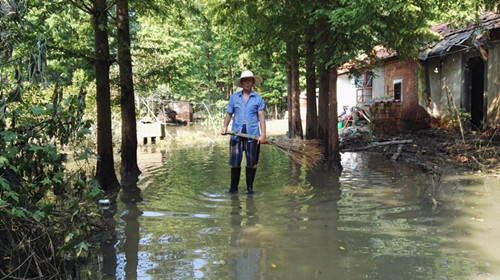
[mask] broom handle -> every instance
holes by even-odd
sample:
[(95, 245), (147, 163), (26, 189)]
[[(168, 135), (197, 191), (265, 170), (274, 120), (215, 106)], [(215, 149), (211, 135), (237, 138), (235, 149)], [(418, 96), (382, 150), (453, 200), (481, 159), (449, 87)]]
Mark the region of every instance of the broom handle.
[[(255, 135), (249, 134), (241, 133), (229, 130), (229, 131), (226, 132), (226, 134), (229, 134), (237, 136), (244, 138), (256, 140), (260, 139), (258, 138), (260, 137)], [(262, 144), (269, 144), (275, 146), (276, 144), (273, 140), (269, 139), (266, 139), (266, 142)]]
[(249, 139), (258, 140), (259, 137), (255, 135), (242, 133), (237, 132), (233, 131), (227, 131), (226, 134), (229, 134), (245, 138)]

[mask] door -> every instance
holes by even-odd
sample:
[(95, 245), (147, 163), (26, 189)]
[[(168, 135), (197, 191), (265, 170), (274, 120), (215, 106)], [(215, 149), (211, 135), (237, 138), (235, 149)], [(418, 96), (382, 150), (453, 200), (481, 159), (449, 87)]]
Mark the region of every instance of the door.
[(479, 57), (470, 58), (467, 62), (465, 71), (466, 77), (466, 102), (465, 106), (466, 110), (470, 112), (471, 116), (471, 123), (473, 129), (481, 129), (482, 127), (484, 115), (484, 88), (485, 72), (484, 68), (485, 66), (483, 60)]

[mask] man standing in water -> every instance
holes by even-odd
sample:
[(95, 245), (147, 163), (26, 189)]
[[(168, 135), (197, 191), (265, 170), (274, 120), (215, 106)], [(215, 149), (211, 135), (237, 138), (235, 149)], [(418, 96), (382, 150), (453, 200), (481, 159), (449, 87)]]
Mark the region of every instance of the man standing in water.
[(266, 142), (265, 104), (261, 96), (256, 93), (252, 90), (253, 86), (259, 86), (262, 82), (262, 78), (247, 70), (242, 72), (240, 78), (236, 79), (234, 85), (243, 89), (231, 95), (224, 120), (224, 123), (221, 132), (222, 136), (226, 134), (229, 123), (233, 118), (232, 131), (259, 136), (258, 140), (249, 139), (231, 135), (230, 144), (230, 153), (229, 164), (231, 167), (231, 184), (229, 189), (229, 193), (237, 192), (240, 178), (243, 152), (245, 152), (246, 162), (246, 174), (247, 194), (253, 194), (253, 187), (260, 150), (260, 144)]

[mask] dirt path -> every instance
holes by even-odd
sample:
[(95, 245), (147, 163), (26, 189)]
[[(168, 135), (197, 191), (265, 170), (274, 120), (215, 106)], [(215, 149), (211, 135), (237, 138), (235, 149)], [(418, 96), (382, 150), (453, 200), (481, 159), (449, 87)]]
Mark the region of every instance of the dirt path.
[(266, 120), (266, 131), (268, 136), (270, 136), (285, 135), (288, 130), (288, 119), (281, 119), (277, 120)]

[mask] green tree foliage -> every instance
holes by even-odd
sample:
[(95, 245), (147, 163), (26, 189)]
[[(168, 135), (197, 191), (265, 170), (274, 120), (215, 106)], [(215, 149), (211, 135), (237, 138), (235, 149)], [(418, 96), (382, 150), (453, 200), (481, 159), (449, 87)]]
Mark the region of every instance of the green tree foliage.
[(370, 54), (374, 46), (382, 45), (389, 49), (396, 50), (401, 58), (415, 56), (422, 44), (430, 39), (430, 22), (434, 17), (435, 7), (432, 1), (404, 1), (382, 0), (374, 1), (352, 0), (336, 1), (332, 4), (319, 6), (315, 13), (317, 20), (324, 18), (328, 21), (327, 40), (320, 49), (322, 59), (329, 57), (328, 64), (334, 67), (339, 67), (343, 64), (362, 54)]
[[(88, 160), (95, 157), (91, 151), (85, 148), (75, 149), (73, 154), (64, 153), (64, 147), (78, 143), (83, 147), (82, 143), (90, 132), (91, 122), (82, 119), (85, 102), (85, 91), (74, 87), (63, 88), (55, 86), (42, 91), (38, 86), (24, 93), (25, 102), (8, 102), (0, 117), (5, 126), (0, 129), (0, 222), (1, 255), (9, 257), (0, 261), (0, 270), (14, 277), (32, 277), (44, 275), (56, 275), (64, 271), (63, 261), (64, 257), (74, 257), (81, 254), (87, 243), (85, 240), (92, 234), (93, 228), (89, 223), (95, 218), (90, 214), (93, 208), (88, 206), (101, 191), (88, 175)], [(65, 162), (68, 157), (76, 160), (75, 165), (79, 167), (68, 172)], [(0, 100), (5, 103), (5, 99)]]
[[(0, 44), (4, 47), (0, 59), (0, 242), (0, 272), (4, 278), (61, 277), (69, 267), (64, 263), (67, 258), (82, 256), (88, 247), (87, 239), (94, 230), (95, 217), (92, 213), (95, 209), (94, 199), (101, 191), (88, 174), (88, 161), (96, 156), (85, 146), (92, 122), (83, 119), (86, 93), (82, 72), (76, 70), (56, 73), (48, 70), (55, 65), (48, 58), (53, 42), (41, 26), (51, 25), (49, 14), (40, 1), (29, 3), (40, 9), (29, 9), (26, 1), (1, 1), (0, 6)], [(73, 86), (56, 85), (63, 82), (64, 73), (76, 78)], [(68, 157), (75, 167), (68, 171), (66, 161)], [(72, 154), (64, 151), (71, 146)]]
[(135, 66), (137, 90), (144, 96), (154, 94), (158, 98), (166, 100), (179, 100), (200, 101), (204, 100), (214, 102), (224, 97), (227, 85), (220, 82), (226, 80), (224, 75), (231, 66), (233, 58), (226, 54), (228, 48), (224, 41), (219, 39), (210, 21), (203, 12), (204, 8), (198, 1), (194, 1), (180, 7), (174, 4), (164, 4), (160, 9), (168, 9), (169, 13), (163, 13), (152, 15), (142, 15), (138, 17), (138, 24), (137, 43), (134, 47)]
[(88, 15), (73, 6), (68, 1), (58, 0), (56, 1), (33, 1), (33, 4), (30, 8), (26, 18), (31, 21), (26, 24), (30, 29), (29, 35), (38, 40), (43, 40), (46, 52), (45, 82), (49, 83), (53, 83), (57, 82), (61, 85), (71, 85), (76, 68), (86, 71), (83, 82), (90, 82), (96, 77), (93, 70), (93, 46), (92, 25)]
[[(209, 1), (209, 6), (215, 20), (230, 36), (226, 37), (235, 45), (239, 47), (240, 58), (244, 55), (253, 60), (243, 60), (242, 68), (254, 69), (259, 73), (263, 74), (264, 78), (272, 80), (264, 83), (266, 87), (277, 84), (274, 79), (283, 75), (274, 76), (275, 64), (281, 65), (281, 73), (288, 73), (286, 81), (290, 116), (289, 129), (294, 137), (302, 138), (302, 129), (299, 111), (299, 45), (303, 37), (304, 15), (302, 2), (284, 1), (233, 1)], [(280, 93), (282, 86), (277, 88), (268, 88), (269, 93), (263, 92), (265, 98), (272, 93)], [(271, 105), (278, 100), (271, 100)]]

